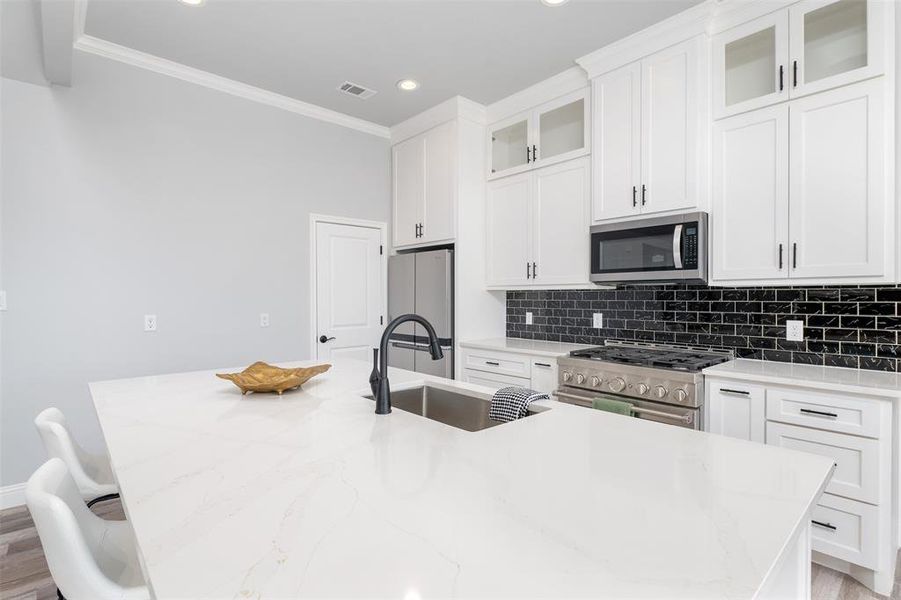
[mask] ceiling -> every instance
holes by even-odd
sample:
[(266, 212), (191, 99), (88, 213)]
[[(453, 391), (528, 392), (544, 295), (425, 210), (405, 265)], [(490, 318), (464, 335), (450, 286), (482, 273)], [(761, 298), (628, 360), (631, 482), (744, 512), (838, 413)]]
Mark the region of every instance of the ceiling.
[[(386, 126), (393, 125), (457, 94), (487, 105), (573, 66), (573, 60), (696, 4), (701, 0), (573, 0), (559, 7), (547, 7), (538, 0), (208, 0), (197, 8), (174, 0), (89, 0), (85, 30), (86, 34)], [(335, 88), (346, 80), (375, 89), (379, 93), (365, 100), (343, 95)], [(394, 85), (406, 76), (420, 81), (421, 89), (402, 93)]]

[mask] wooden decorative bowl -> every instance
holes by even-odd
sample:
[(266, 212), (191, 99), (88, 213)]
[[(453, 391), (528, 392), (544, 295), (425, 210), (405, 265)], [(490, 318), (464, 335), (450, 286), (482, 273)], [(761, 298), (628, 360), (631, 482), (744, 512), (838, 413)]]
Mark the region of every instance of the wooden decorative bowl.
[(281, 395), (284, 391), (299, 388), (304, 383), (313, 377), (330, 369), (331, 364), (324, 364), (311, 367), (292, 368), (286, 369), (270, 365), (262, 361), (258, 361), (239, 373), (217, 374), (217, 377), (231, 381), (242, 390), (242, 395), (248, 392), (275, 392)]

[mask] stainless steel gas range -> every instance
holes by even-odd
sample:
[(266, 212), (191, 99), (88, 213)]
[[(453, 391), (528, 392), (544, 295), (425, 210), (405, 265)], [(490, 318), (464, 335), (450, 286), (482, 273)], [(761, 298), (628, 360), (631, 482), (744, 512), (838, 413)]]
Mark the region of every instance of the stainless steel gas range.
[(632, 403), (632, 413), (634, 417), (702, 430), (704, 390), (702, 370), (709, 366), (733, 359), (731, 351), (628, 342), (607, 341), (604, 346), (571, 352), (570, 356), (558, 359), (559, 373), (559, 388), (553, 393), (559, 401), (590, 407), (594, 398), (604, 396)]

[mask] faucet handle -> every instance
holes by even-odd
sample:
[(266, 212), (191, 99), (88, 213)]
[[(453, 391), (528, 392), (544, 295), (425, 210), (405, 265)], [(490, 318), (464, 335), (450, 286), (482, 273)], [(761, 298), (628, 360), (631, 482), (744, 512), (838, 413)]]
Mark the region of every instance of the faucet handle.
[(370, 385), (374, 399), (377, 399), (380, 377), (381, 375), (378, 370), (379, 350), (378, 348), (373, 348), (373, 368), (369, 380)]

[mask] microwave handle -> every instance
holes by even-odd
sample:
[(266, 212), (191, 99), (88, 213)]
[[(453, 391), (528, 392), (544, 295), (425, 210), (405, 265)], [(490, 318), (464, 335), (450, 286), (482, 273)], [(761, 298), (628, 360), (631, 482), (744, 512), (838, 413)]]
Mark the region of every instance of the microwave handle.
[(674, 227), (673, 242), (673, 251), (674, 267), (678, 270), (683, 268), (681, 253), (683, 224), (679, 224)]

